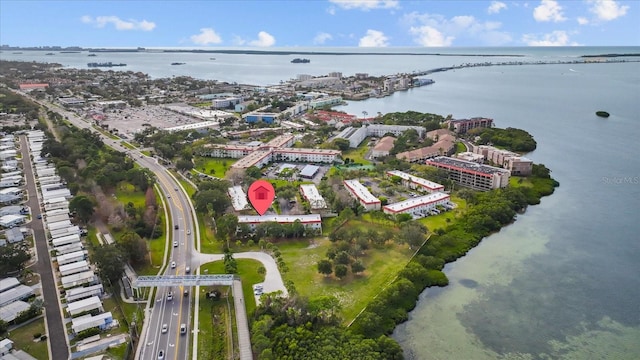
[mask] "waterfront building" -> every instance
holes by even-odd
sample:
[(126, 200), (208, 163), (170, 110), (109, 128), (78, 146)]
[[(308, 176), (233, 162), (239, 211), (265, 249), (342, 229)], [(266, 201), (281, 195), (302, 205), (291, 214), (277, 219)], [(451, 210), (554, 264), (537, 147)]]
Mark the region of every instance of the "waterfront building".
[(473, 153), (481, 155), (483, 159), (491, 163), (502, 167), (511, 171), (511, 175), (517, 175), (526, 176), (531, 174), (533, 165), (533, 161), (516, 153), (507, 150), (495, 148), (496, 147), (485, 145), (473, 145)]
[(448, 157), (441, 156), (426, 161), (426, 165), (446, 170), (450, 179), (460, 185), (474, 189), (484, 191), (508, 186), (510, 174), (509, 170)]
[(450, 199), (450, 195), (440, 192), (409, 199), (392, 204), (386, 205), (383, 208), (383, 212), (394, 216), (405, 213), (412, 215), (413, 218), (421, 218), (427, 216), (430, 211), (436, 208), (437, 205), (441, 205), (448, 204)]
[(222, 99), (218, 98), (212, 99), (211, 103), (213, 108), (216, 109), (230, 108), (232, 106), (236, 107), (235, 106), (239, 104), (243, 101), (242, 97), (233, 96), (231, 97), (222, 98)]
[(258, 225), (268, 222), (276, 222), (280, 224), (293, 224), (297, 219), (306, 228), (322, 231), (321, 222), (321, 218), (319, 214), (308, 214), (306, 215), (261, 215), (263, 216), (255, 215), (244, 215), (238, 216), (238, 224), (247, 224), (252, 231), (254, 231)]
[(475, 118), (467, 119), (449, 120), (448, 123), (449, 128), (456, 132), (457, 134), (461, 134), (465, 133), (470, 130), (476, 128), (489, 128), (493, 126), (493, 119), (487, 118), (477, 117), (473, 117)]
[(479, 154), (471, 152), (462, 152), (455, 155), (455, 158), (467, 161), (474, 162), (482, 164), (484, 161), (485, 157), (481, 154)]
[(385, 172), (390, 177), (397, 176), (402, 179), (402, 185), (410, 189), (416, 189), (425, 191), (429, 193), (441, 192), (444, 191), (444, 186), (440, 184), (400, 171), (396, 170), (395, 170)]
[(329, 106), (341, 104), (343, 100), (340, 96), (331, 96), (327, 97), (323, 97), (319, 98), (309, 101), (309, 107), (313, 109)]
[(381, 210), (381, 201), (372, 194), (370, 192), (365, 186), (361, 184), (358, 180), (353, 179), (351, 180), (344, 180), (345, 187), (354, 198), (368, 211), (377, 210)]
[(300, 191), (305, 200), (308, 201), (312, 210), (323, 209), (327, 208), (326, 202), (322, 196), (319, 192), (315, 185), (311, 184), (304, 184), (300, 186)]

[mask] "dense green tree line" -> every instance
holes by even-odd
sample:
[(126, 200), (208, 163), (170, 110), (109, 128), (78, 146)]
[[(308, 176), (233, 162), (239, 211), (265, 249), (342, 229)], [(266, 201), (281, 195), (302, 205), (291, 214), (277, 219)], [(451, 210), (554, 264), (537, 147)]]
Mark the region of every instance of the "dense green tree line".
[(337, 299), (330, 296), (322, 296), (310, 299), (303, 298), (296, 295), (284, 299), (277, 294), (268, 294), (262, 296), (262, 304), (256, 309), (255, 316), (251, 329), (253, 350), (261, 360), (282, 359), (315, 359), (322, 360), (345, 359), (398, 360), (403, 359), (402, 350), (396, 342), (385, 336), (367, 339), (359, 335), (354, 334), (340, 324), (341, 320), (338, 315), (340, 307)]
[(382, 116), (382, 122), (387, 125), (399, 125), (418, 126), (422, 126), (426, 128), (426, 131), (430, 131), (442, 128), (442, 124), (446, 119), (441, 115), (426, 113), (422, 113), (414, 111), (408, 111), (403, 113), (402, 112), (388, 113)]
[(537, 144), (533, 136), (524, 130), (509, 127), (505, 129), (497, 128), (479, 128), (470, 130), (468, 135), (480, 137), (476, 142), (481, 145), (490, 144), (494, 146), (516, 152), (530, 152), (536, 149)]

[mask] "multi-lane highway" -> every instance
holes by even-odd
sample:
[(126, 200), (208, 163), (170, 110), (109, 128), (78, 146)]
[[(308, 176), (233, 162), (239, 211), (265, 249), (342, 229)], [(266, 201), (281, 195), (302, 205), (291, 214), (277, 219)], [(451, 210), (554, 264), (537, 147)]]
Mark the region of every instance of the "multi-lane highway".
[[(163, 201), (171, 220), (167, 226), (167, 246), (169, 251), (165, 252), (169, 257), (163, 264), (167, 264), (163, 274), (178, 275), (185, 274), (190, 265), (190, 260), (198, 232), (194, 220), (193, 207), (179, 183), (168, 171), (165, 167), (159, 164), (155, 158), (148, 157), (137, 150), (132, 150), (124, 146), (120, 140), (115, 140), (99, 132), (89, 123), (78, 117), (73, 113), (60, 108), (50, 103), (39, 101), (24, 93), (19, 93), (46, 107), (54, 108), (76, 127), (91, 130), (99, 134), (105, 144), (119, 151), (129, 154), (133, 160), (143, 167), (152, 171), (156, 177), (156, 183), (165, 197)], [(192, 299), (190, 288), (180, 287), (157, 287), (155, 297), (149, 307), (138, 348), (139, 354), (138, 359), (163, 359), (182, 360), (188, 358), (192, 324), (190, 318)], [(166, 323), (166, 331), (162, 328)], [(181, 331), (182, 323), (185, 329)]]

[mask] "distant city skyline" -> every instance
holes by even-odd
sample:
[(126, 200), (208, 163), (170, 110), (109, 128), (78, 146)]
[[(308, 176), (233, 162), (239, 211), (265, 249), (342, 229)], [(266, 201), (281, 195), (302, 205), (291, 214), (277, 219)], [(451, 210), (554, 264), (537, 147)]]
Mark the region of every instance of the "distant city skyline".
[(0, 0), (0, 44), (24, 47), (45, 46), (199, 48), (351, 47), (375, 48), (398, 47), (544, 46), (640, 46), (640, 1), (591, 0), (572, 1), (548, 0), (524, 1), (442, 1), (362, 0), (265, 1), (251, 0), (229, 1), (103, 1)]

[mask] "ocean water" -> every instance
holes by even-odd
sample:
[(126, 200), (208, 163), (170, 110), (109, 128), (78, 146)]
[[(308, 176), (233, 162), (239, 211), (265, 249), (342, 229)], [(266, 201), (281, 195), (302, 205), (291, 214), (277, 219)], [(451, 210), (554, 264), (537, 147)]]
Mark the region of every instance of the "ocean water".
[[(408, 322), (398, 326), (393, 335), (403, 347), (408, 359), (640, 359), (640, 221), (640, 159), (636, 146), (640, 141), (640, 63), (604, 64), (538, 65), (471, 68), (432, 74), (435, 84), (395, 94), (385, 98), (350, 103), (337, 109), (357, 115), (411, 110), (463, 117), (484, 116), (493, 118), (498, 127), (524, 128), (535, 136), (539, 147), (527, 157), (547, 166), (561, 185), (552, 196), (543, 198), (540, 205), (532, 206), (512, 224), (485, 239), (466, 256), (444, 267), (451, 285), (424, 291)], [(418, 51), (432, 53), (448, 53), (452, 56), (414, 55), (301, 55), (161, 54), (109, 53), (87, 58), (86, 53), (45, 56), (45, 52), (1, 53), (0, 58), (57, 62), (69, 67), (84, 67), (91, 61), (127, 62), (126, 70), (144, 71), (154, 77), (181, 75), (232, 82), (267, 85), (292, 78), (299, 74), (321, 75), (338, 70), (349, 76), (360, 71), (378, 75), (423, 70), (443, 66), (490, 61), (513, 61), (513, 55), (523, 55), (522, 61), (571, 59), (583, 54), (640, 53), (640, 48), (575, 48), (392, 49), (388, 51)], [(311, 64), (290, 64), (294, 57), (308, 57)], [(598, 109), (612, 113), (607, 120), (594, 115)], [(465, 56), (461, 54), (502, 54), (500, 57)], [(170, 66), (170, 62), (186, 62), (184, 66)]]

